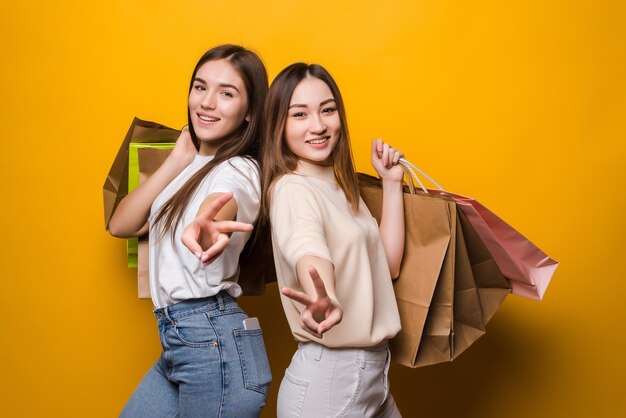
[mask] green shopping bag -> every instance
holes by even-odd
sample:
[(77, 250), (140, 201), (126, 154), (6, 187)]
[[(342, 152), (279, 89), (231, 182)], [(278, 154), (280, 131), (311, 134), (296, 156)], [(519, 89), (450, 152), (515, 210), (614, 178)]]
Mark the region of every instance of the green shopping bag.
[[(128, 182), (128, 191), (129, 193), (139, 186), (141, 174), (139, 161), (140, 157), (139, 149), (168, 150), (173, 149), (175, 143), (129, 143)], [(127, 260), (129, 268), (138, 268), (138, 254), (139, 238), (133, 237), (127, 239)], [(167, 156), (167, 153), (160, 153), (163, 158), (157, 158), (158, 162), (151, 158), (150, 161), (150, 167), (148, 175), (153, 174), (152, 165), (155, 171)], [(146, 169), (146, 164), (141, 164), (144, 173)]]

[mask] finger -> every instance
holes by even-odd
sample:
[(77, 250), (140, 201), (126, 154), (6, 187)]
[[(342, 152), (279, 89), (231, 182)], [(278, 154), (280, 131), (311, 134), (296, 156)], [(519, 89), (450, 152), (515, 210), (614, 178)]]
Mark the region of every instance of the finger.
[(397, 150), (394, 154), (392, 162), (394, 166), (398, 164), (401, 157), (402, 153), (398, 151)]
[(181, 239), (182, 243), (198, 258), (201, 259), (202, 253), (203, 251), (197, 239), (198, 235), (197, 227), (195, 223), (189, 225), (182, 234)]
[(233, 196), (233, 192), (227, 192), (217, 198), (212, 202), (208, 205), (207, 209), (203, 214), (203, 218), (206, 219), (213, 220), (216, 215), (223, 207)]
[(306, 309), (302, 311), (301, 316), (301, 320), (304, 326), (304, 329), (311, 333), (315, 335), (316, 333), (321, 338), (321, 334), (317, 331), (319, 327), (320, 324), (313, 319), (311, 312), (307, 309)]
[(302, 292), (296, 291), (290, 288), (284, 287), (280, 289), (283, 295), (306, 306), (312, 305), (313, 301), (308, 295)]
[(387, 168), (388, 168), (388, 164), (389, 152), (389, 146), (388, 144), (384, 144), (383, 147), (381, 161), (382, 159), (383, 165)]
[(300, 320), (300, 325), (302, 329), (313, 336), (314, 336), (321, 339), (322, 337), (323, 339), (322, 335), (316, 332), (311, 330), (301, 321)]
[(319, 324), (317, 331), (320, 334), (322, 334), (341, 322), (342, 316), (339, 310), (333, 310), (327, 318)]
[(377, 139), (372, 139), (371, 151), (371, 155), (372, 161), (376, 160), (380, 158), (380, 156), (378, 153), (377, 143)]
[(203, 263), (204, 267), (205, 267), (214, 262), (217, 258), (217, 256), (215, 257), (210, 258), (205, 261), (203, 261)]
[(387, 163), (387, 168), (391, 168), (393, 165), (393, 158), (396, 154), (396, 150), (391, 146), (389, 146), (389, 155), (388, 153), (387, 158), (386, 165)]
[(248, 223), (233, 221), (215, 221), (215, 225), (218, 230), (219, 231), (224, 233), (231, 232), (241, 231), (245, 232), (253, 230), (253, 225)]
[(377, 155), (379, 159), (382, 158), (383, 148), (383, 143), (382, 139), (378, 138), (376, 141), (376, 143)]
[(207, 250), (202, 253), (201, 260), (205, 262), (220, 255), (224, 249), (225, 249), (229, 242), (229, 238), (224, 234), (220, 234), (217, 239)]
[(326, 298), (327, 294), (324, 283), (320, 276), (318, 270), (313, 266), (309, 266), (309, 274), (312, 280), (318, 299)]

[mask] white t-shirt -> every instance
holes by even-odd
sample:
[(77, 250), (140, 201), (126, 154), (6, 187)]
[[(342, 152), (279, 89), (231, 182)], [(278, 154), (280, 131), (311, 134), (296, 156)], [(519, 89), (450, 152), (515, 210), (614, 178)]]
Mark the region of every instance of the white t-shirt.
[[(214, 167), (201, 183), (185, 209), (174, 238), (172, 246), (171, 229), (159, 240), (162, 226), (158, 225), (150, 230), (149, 241), (149, 268), (151, 297), (156, 308), (164, 307), (184, 300), (212, 296), (225, 289), (233, 298), (242, 295), (241, 287), (237, 284), (239, 256), (247, 240), (250, 236), (250, 232), (236, 232), (231, 235), (229, 244), (219, 256), (207, 267), (180, 241), (184, 228), (194, 220), (201, 204), (211, 193), (233, 192), (238, 207), (236, 221), (253, 223), (258, 215), (260, 204), (260, 187), (259, 172), (256, 163), (242, 157), (235, 157)], [(164, 203), (185, 184), (188, 179), (214, 157), (197, 155), (191, 164), (184, 169), (156, 198), (152, 204), (149, 219), (152, 228), (152, 220)]]

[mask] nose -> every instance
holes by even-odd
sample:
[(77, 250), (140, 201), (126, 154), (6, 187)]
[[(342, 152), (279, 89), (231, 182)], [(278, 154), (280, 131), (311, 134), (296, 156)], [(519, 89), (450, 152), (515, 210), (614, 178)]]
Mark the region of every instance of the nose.
[(216, 94), (208, 90), (207, 90), (201, 101), (201, 107), (205, 109), (215, 109), (216, 105)]
[(311, 133), (318, 134), (322, 134), (326, 132), (327, 128), (327, 127), (322, 118), (320, 115), (312, 115), (314, 116), (310, 119), (311, 123), (309, 128), (311, 132)]

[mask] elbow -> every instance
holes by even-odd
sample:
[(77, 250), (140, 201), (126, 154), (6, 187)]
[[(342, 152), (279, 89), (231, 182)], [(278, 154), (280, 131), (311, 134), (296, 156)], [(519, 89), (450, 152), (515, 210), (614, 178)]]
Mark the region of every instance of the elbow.
[(128, 232), (124, 230), (122, 226), (120, 225), (112, 218), (109, 223), (108, 228), (110, 234), (115, 237), (122, 238), (128, 238), (132, 236), (128, 234)]
[(400, 265), (396, 265), (398, 266), (390, 266), (390, 273), (392, 280), (397, 280), (400, 274)]

